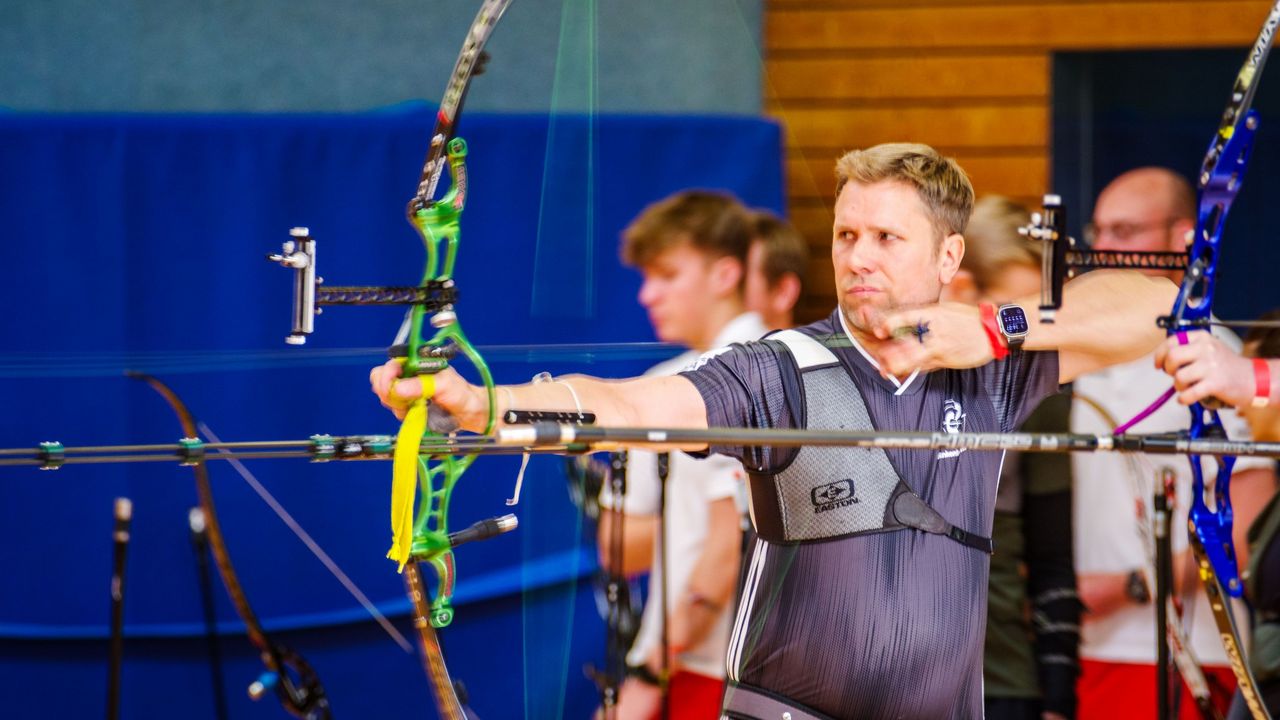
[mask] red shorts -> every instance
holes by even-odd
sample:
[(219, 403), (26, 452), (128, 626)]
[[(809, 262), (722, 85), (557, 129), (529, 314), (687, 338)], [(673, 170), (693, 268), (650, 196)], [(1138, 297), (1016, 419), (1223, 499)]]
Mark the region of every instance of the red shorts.
[(669, 683), (670, 711), (670, 720), (714, 720), (720, 717), (720, 711), (725, 682), (722, 678), (715, 678), (687, 671), (680, 670), (671, 675)]
[[(1109, 662), (1082, 659), (1080, 676), (1077, 685), (1078, 703), (1077, 720), (1109, 720), (1113, 718), (1154, 718), (1157, 712), (1155, 665)], [(1204, 666), (1204, 671), (1209, 683), (1214, 704), (1225, 715), (1236, 685), (1234, 674), (1226, 667)], [(1190, 694), (1184, 684), (1181, 689), (1179, 720), (1200, 720), (1200, 715)]]

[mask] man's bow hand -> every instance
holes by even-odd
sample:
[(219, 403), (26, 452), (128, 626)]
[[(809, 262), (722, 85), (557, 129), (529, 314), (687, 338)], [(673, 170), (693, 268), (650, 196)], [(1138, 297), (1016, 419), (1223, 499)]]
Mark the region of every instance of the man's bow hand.
[(432, 375), (422, 375), (410, 378), (402, 378), (403, 364), (396, 358), (370, 371), (371, 387), (383, 406), (389, 409), (399, 419), (403, 420), (408, 409), (417, 399), (427, 396), (433, 410), (433, 415), (442, 412), (452, 417), (463, 429), (478, 432), (484, 432), (488, 411), (487, 396), (484, 388), (468, 384), (453, 368), (446, 368)]

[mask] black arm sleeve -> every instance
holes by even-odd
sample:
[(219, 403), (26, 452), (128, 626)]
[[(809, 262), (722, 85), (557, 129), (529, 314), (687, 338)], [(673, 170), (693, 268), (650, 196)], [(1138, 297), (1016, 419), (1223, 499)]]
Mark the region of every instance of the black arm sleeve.
[[(1081, 605), (1078, 597), (1073, 555), (1071, 469), (1070, 454), (1044, 453), (1024, 453), (1021, 458), (1023, 475), (1025, 479), (1023, 505), (1028, 591), (1032, 609), (1035, 655), (1045, 711), (1056, 712), (1072, 719), (1075, 715)], [(1029, 419), (1024, 429), (1031, 432), (1063, 432), (1069, 427), (1070, 394), (1062, 394), (1049, 397)]]
[(1070, 491), (1025, 497), (1024, 505), (1027, 548), (1028, 588), (1032, 605), (1035, 654), (1044, 701), (1044, 710), (1059, 713), (1069, 718), (1075, 717), (1075, 687), (1078, 670), (1079, 629), (1081, 608), (1076, 589), (1072, 550), (1071, 507), (1072, 500)]

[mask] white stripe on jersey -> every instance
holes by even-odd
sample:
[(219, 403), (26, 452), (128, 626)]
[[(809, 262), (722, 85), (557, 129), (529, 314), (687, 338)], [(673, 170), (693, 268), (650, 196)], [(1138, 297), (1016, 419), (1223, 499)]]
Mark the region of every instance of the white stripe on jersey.
[(742, 654), (746, 641), (748, 622), (757, 593), (769, 543), (757, 537), (748, 574), (744, 582), (742, 599), (731, 635), (726, 660), (726, 675), (735, 682), (740, 681), (739, 673)]

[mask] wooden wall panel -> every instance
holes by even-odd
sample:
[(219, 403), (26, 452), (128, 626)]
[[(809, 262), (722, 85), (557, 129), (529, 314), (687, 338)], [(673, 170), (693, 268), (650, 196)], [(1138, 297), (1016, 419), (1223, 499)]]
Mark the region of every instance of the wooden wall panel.
[(851, 103), (909, 99), (996, 98), (1041, 99), (1049, 97), (1049, 60), (1042, 51), (1029, 54), (1012, 54), (900, 57), (784, 57), (767, 60), (765, 71), (768, 84), (764, 95), (776, 104), (791, 107), (807, 101), (847, 101)]
[(1044, 146), (1048, 141), (1048, 105), (1042, 101), (1036, 103), (1001, 105), (915, 106), (880, 108), (803, 108), (773, 109), (773, 114), (788, 127), (788, 142), (800, 146), (830, 146), (863, 147), (885, 142), (914, 141), (955, 148), (988, 147), (993, 145)]
[(1246, 43), (1254, 37), (1267, 11), (1266, 4), (1248, 0), (1198, 3), (1188, 2), (995, 3), (951, 3), (944, 7), (912, 7), (916, 3), (902, 2), (895, 7), (843, 8), (821, 3), (812, 7), (798, 3), (786, 3), (767, 11), (765, 28), (766, 50), (892, 50), (954, 48), (1004, 48), (1071, 49), (1184, 47), (1210, 47)]
[(798, 315), (804, 321), (827, 315), (835, 301), (829, 256), (834, 160), (847, 149), (891, 141), (922, 141), (957, 159), (970, 175), (978, 194), (999, 193), (1033, 206), (1046, 190), (1050, 169), (1051, 56), (1055, 50), (1137, 49), (1250, 45), (1271, 4), (1265, 0), (940, 0), (766, 0), (763, 90), (767, 112), (785, 124), (787, 151), (786, 175), (791, 218), (809, 242), (813, 257)]

